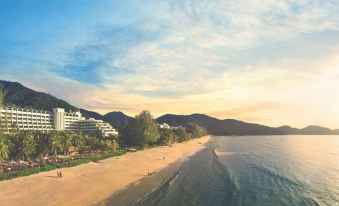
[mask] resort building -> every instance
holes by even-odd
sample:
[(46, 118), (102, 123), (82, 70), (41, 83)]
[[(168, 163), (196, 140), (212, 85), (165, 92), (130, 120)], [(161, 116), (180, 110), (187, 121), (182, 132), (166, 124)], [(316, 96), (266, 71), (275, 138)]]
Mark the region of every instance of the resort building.
[(41, 110), (10, 107), (0, 107), (0, 129), (8, 132), (16, 128), (20, 130), (33, 130), (46, 131), (55, 130), (59, 131), (66, 130), (76, 130), (89, 132), (103, 135), (104, 136), (117, 135), (118, 133), (111, 125), (100, 120), (90, 119), (85, 119), (79, 111), (75, 112), (67, 112), (62, 108), (54, 108), (52, 112), (45, 111)]
[(98, 120), (91, 118), (90, 119), (82, 120), (78, 121), (73, 125), (78, 128), (78, 130), (94, 133), (99, 133), (104, 136), (113, 136), (118, 135), (118, 132), (108, 123), (103, 122), (102, 120)]
[(171, 126), (166, 123), (161, 123), (163, 124), (157, 124), (158, 128), (165, 129), (171, 129)]
[(185, 127), (181, 126), (170, 126), (170, 125), (166, 123), (161, 123), (163, 124), (157, 124), (158, 128), (163, 129), (169, 129), (173, 130), (178, 129), (182, 129)]

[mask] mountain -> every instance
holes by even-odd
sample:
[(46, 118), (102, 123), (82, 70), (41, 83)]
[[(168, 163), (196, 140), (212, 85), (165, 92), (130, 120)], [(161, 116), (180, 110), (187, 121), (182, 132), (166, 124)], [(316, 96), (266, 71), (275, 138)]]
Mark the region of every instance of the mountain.
[(182, 125), (180, 126), (185, 126), (189, 123), (194, 123), (199, 125), (205, 127), (210, 134), (217, 135), (279, 135), (284, 134), (276, 128), (266, 126), (257, 124), (248, 123), (232, 119), (219, 120), (219, 119), (208, 116), (203, 114), (181, 115), (168, 114), (160, 117), (156, 120), (160, 123), (166, 123), (170, 125), (177, 126)]
[(22, 107), (31, 107), (37, 109), (48, 110), (52, 110), (53, 108), (60, 107), (64, 108), (67, 110), (76, 110), (76, 107), (73, 106), (66, 102), (51, 95), (44, 93), (35, 91), (24, 86), (19, 83), (15, 82), (4, 81), (0, 80), (0, 104), (5, 105), (14, 105)]
[[(181, 115), (167, 114), (157, 118), (157, 122), (162, 123), (167, 123), (173, 126), (185, 126), (189, 123), (194, 123), (206, 128), (210, 134), (219, 135), (273, 135), (296, 134), (334, 134), (339, 135), (339, 130), (331, 130), (327, 128), (313, 125), (301, 129), (293, 128), (289, 126), (284, 126), (276, 128), (258, 124), (254, 124), (232, 119), (226, 119), (222, 120), (202, 114)], [(5, 105), (7, 106), (14, 105), (22, 107), (31, 107), (36, 109), (49, 110), (58, 107), (65, 108), (66, 110), (77, 110), (76, 107), (68, 103), (49, 94), (38, 92), (26, 87), (19, 83), (0, 80), (0, 105)], [(104, 115), (91, 111), (80, 109), (80, 110), (84, 117), (89, 118), (94, 118), (100, 120), (106, 121), (116, 128), (122, 128), (126, 123), (130, 122), (133, 118), (128, 116), (121, 112), (110, 112)]]
[(88, 118), (92, 118), (100, 120), (102, 120), (109, 123), (114, 127), (119, 129), (121, 128), (128, 123), (133, 119), (132, 117), (128, 116), (121, 112), (110, 112), (104, 115), (91, 111), (86, 110), (84, 109), (80, 109), (80, 111), (84, 117)]
[(119, 128), (123, 127), (124, 126), (130, 122), (133, 118), (124, 114), (125, 113), (119, 112), (109, 112), (103, 116), (105, 121), (109, 122), (113, 125), (114, 125)]
[(289, 126), (282, 126), (277, 128), (273, 127), (270, 127), (258, 124), (247, 123), (242, 121), (231, 119), (226, 119), (222, 120), (215, 118), (203, 114), (181, 115), (167, 114), (158, 118), (157, 121), (159, 123), (166, 123), (173, 126), (185, 126), (189, 123), (194, 123), (204, 127), (207, 129), (209, 134), (218, 135), (283, 135), (294, 134), (317, 135), (329, 135), (327, 134), (339, 135), (339, 130), (331, 130), (327, 128), (318, 126), (309, 126), (305, 128), (301, 129), (294, 128)]
[(289, 126), (285, 126), (279, 127), (277, 128), (285, 134), (295, 134), (314, 135), (339, 135), (339, 129), (333, 130), (324, 127), (313, 125), (306, 127), (301, 129), (293, 128)]
[(306, 127), (300, 130), (300, 133), (303, 134), (319, 134), (317, 135), (326, 134), (331, 134), (336, 132), (334, 131), (333, 131), (327, 128), (313, 125)]
[(339, 129), (334, 129), (336, 130), (332, 130), (332, 135), (339, 135)]
[[(0, 80), (0, 105), (10, 106), (29, 107), (36, 109), (46, 110), (50, 111), (54, 108), (58, 107), (65, 108), (66, 111), (73, 110), (73, 111), (78, 110), (76, 107), (68, 103), (49, 94), (38, 92), (26, 87), (21, 84), (16, 82), (4, 81)], [(84, 117), (89, 118), (94, 118), (99, 120), (103, 120), (110, 123), (113, 127), (120, 128), (125, 122), (129, 122), (132, 118), (120, 112), (111, 112), (105, 115), (83, 109), (80, 109), (80, 111)]]
[(96, 112), (90, 111), (84, 109), (80, 109), (81, 114), (86, 118), (93, 118), (99, 120), (104, 120), (104, 116)]
[(300, 129), (291, 127), (286, 125), (284, 126), (278, 127), (277, 129), (281, 131), (283, 134), (299, 134), (301, 133)]

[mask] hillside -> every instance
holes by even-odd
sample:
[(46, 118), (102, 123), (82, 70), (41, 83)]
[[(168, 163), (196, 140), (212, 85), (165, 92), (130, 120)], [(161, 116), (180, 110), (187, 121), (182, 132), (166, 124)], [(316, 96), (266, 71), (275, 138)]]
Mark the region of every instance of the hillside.
[(104, 116), (96, 112), (90, 111), (84, 109), (80, 109), (81, 114), (86, 118), (93, 118), (99, 120), (104, 120)]
[(178, 125), (186, 126), (189, 122), (197, 124), (206, 128), (210, 134), (219, 135), (283, 135), (294, 134), (317, 135), (328, 135), (332, 134), (339, 135), (339, 130), (330, 130), (330, 129), (318, 126), (309, 126), (305, 128), (301, 129), (293, 128), (289, 126), (284, 126), (276, 128), (257, 124), (248, 123), (232, 119), (226, 119), (222, 120), (215, 118), (203, 114), (181, 115), (167, 114), (158, 118), (157, 121), (160, 123), (166, 123), (175, 126), (180, 126)]
[[(50, 111), (54, 108), (58, 107), (65, 108), (66, 111), (73, 110), (77, 110), (76, 107), (68, 103), (49, 94), (38, 92), (26, 87), (19, 83), (15, 82), (4, 81), (0, 80), (0, 105), (11, 106), (28, 107)], [(132, 119), (132, 118), (126, 115), (121, 112), (111, 112), (105, 115), (83, 109), (79, 109), (85, 118), (94, 118), (99, 120), (103, 120), (110, 123), (113, 127), (120, 128), (124, 124)]]
[(284, 134), (276, 128), (269, 127), (262, 125), (257, 124), (253, 124), (231, 119), (220, 120), (203, 114), (179, 115), (168, 114), (160, 117), (156, 120), (160, 123), (167, 123), (174, 126), (180, 126), (178, 125), (186, 126), (189, 122), (197, 124), (206, 128), (210, 134), (219, 135), (276, 135)]
[(127, 124), (133, 119), (132, 117), (128, 116), (121, 112), (110, 112), (106, 114), (103, 117), (105, 121), (109, 122), (114, 125), (118, 128), (124, 127)]
[[(206, 128), (210, 134), (219, 135), (269, 135), (304, 134), (312, 135), (321, 134), (339, 134), (339, 130), (331, 130), (327, 128), (318, 126), (309, 126), (302, 129), (293, 128), (289, 126), (284, 126), (276, 128), (257, 124), (249, 123), (232, 119), (226, 119), (222, 120), (202, 114), (181, 115), (167, 114), (157, 118), (157, 122), (162, 123), (167, 123), (173, 126), (185, 126), (189, 123), (194, 123)], [(67, 110), (76, 110), (76, 107), (64, 101), (46, 93), (38, 92), (24, 86), (19, 83), (0, 80), (0, 104), (9, 106), (14, 105), (22, 107), (31, 107), (36, 109), (51, 110), (57, 107), (61, 107)], [(114, 127), (120, 129), (134, 118), (128, 116), (121, 112), (110, 112), (104, 115), (91, 111), (80, 109), (81, 113), (87, 118), (93, 118), (105, 121), (109, 123)]]
[(278, 127), (277, 129), (281, 131), (283, 134), (299, 134), (301, 133), (300, 129), (291, 127), (286, 125), (284, 126)]
[(121, 112), (110, 112), (104, 115), (91, 111), (86, 110), (84, 109), (80, 109), (80, 111), (84, 117), (89, 118), (93, 118), (98, 120), (102, 120), (109, 123), (116, 128), (118, 128), (119, 129), (123, 127), (134, 118), (128, 116)]
[(35, 91), (24, 86), (19, 83), (15, 82), (4, 81), (0, 80), (0, 103), (3, 105), (14, 105), (22, 107), (31, 107), (37, 109), (47, 110), (51, 110), (56, 107), (61, 107), (67, 110), (75, 110), (76, 108), (68, 103), (51, 95), (44, 93)]
[(300, 130), (300, 133), (303, 134), (320, 134), (318, 135), (325, 134), (331, 134), (335, 133), (335, 130), (333, 130), (333, 131), (327, 128), (313, 125), (306, 127)]

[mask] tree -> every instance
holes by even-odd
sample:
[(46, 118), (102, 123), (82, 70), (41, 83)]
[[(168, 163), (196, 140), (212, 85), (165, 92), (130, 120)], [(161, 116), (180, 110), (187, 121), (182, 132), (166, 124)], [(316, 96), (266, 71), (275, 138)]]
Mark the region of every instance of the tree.
[(102, 142), (96, 137), (92, 135), (87, 135), (86, 138), (85, 143), (86, 149), (98, 149), (102, 147), (102, 143), (101, 145)]
[(180, 129), (176, 129), (173, 131), (177, 138), (177, 141), (180, 142), (186, 141), (192, 138), (192, 135), (183, 128), (178, 128)]
[(35, 152), (36, 143), (34, 137), (33, 133), (30, 131), (26, 131), (28, 132), (20, 132), (20, 136), (21, 136), (20, 140), (22, 141), (22, 147), (21, 156), (25, 159), (30, 160)]
[(23, 145), (22, 137), (24, 136), (20, 134), (22, 133), (12, 134), (14, 133), (10, 133), (6, 135), (7, 140), (9, 148), (10, 154), (11, 155), (9, 155), (11, 159), (18, 159), (22, 158), (22, 152)]
[(112, 140), (111, 141), (111, 148), (113, 151), (117, 151), (115, 150), (119, 149), (119, 145), (117, 141), (114, 139)]
[(51, 152), (55, 154), (56, 156), (62, 149), (62, 143), (61, 138), (57, 131), (53, 131), (50, 133), (51, 143)]
[(75, 150), (79, 151), (83, 148), (85, 144), (85, 141), (84, 136), (86, 135), (81, 132), (71, 132), (71, 136), (72, 146), (73, 146)]
[(186, 127), (187, 132), (189, 132), (192, 136), (194, 138), (200, 137), (206, 135), (207, 133), (206, 129), (196, 124), (190, 123), (188, 123)]
[(49, 134), (48, 133), (44, 133), (39, 131), (37, 131), (34, 133), (34, 137), (36, 142), (36, 148), (35, 155), (36, 157), (40, 156), (40, 157), (44, 155), (44, 154), (48, 154), (50, 151), (51, 143), (51, 139)]
[(168, 129), (159, 129), (160, 136), (159, 143), (163, 145), (168, 145), (173, 144), (171, 143), (175, 141), (175, 135), (172, 130)]
[(2, 134), (0, 134), (0, 161), (6, 160), (9, 156), (9, 146), (7, 145), (5, 140)]
[(160, 137), (156, 123), (149, 111), (143, 111), (138, 115), (136, 116), (134, 120), (133, 120), (127, 125), (123, 131), (123, 137), (125, 144), (130, 145), (141, 146), (145, 146), (147, 145), (156, 143)]
[(60, 132), (61, 144), (61, 150), (62, 150), (64, 155), (67, 155), (69, 151), (72, 146), (72, 141), (71, 134), (69, 132), (65, 131), (66, 132), (62, 131), (64, 132)]

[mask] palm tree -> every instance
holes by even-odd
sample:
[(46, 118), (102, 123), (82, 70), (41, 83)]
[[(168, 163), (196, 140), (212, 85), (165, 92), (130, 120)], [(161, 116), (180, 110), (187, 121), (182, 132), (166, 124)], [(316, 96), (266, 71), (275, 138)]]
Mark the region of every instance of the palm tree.
[(111, 142), (111, 149), (115, 152), (119, 147), (119, 146), (116, 140), (114, 138)]
[(4, 140), (4, 139), (1, 135), (0, 137), (0, 161), (5, 160), (9, 157), (9, 147)]
[(73, 146), (75, 150), (79, 151), (81, 147), (82, 148), (83, 147), (85, 143), (84, 139), (84, 135), (80, 132), (72, 132), (71, 135), (72, 146)]
[(69, 132), (62, 132), (60, 136), (61, 138), (61, 145), (64, 155), (67, 155), (68, 153), (68, 152), (72, 146), (72, 140), (71, 136)]
[(21, 133), (24, 135), (22, 139), (22, 152), (21, 152), (24, 159), (30, 160), (35, 152), (36, 144), (33, 133), (30, 131), (29, 131)]
[(39, 131), (37, 131), (34, 133), (34, 137), (36, 141), (36, 148), (35, 155), (40, 157), (49, 152), (50, 143), (50, 139), (48, 133), (44, 133)]
[(101, 147), (101, 143), (95, 136), (89, 135), (87, 136), (86, 137), (86, 145), (87, 149), (97, 149)]
[(59, 154), (57, 153), (62, 150), (62, 144), (60, 136), (57, 131), (52, 131), (50, 134), (51, 143), (50, 147), (51, 145), (51, 152), (55, 154), (55, 155)]

